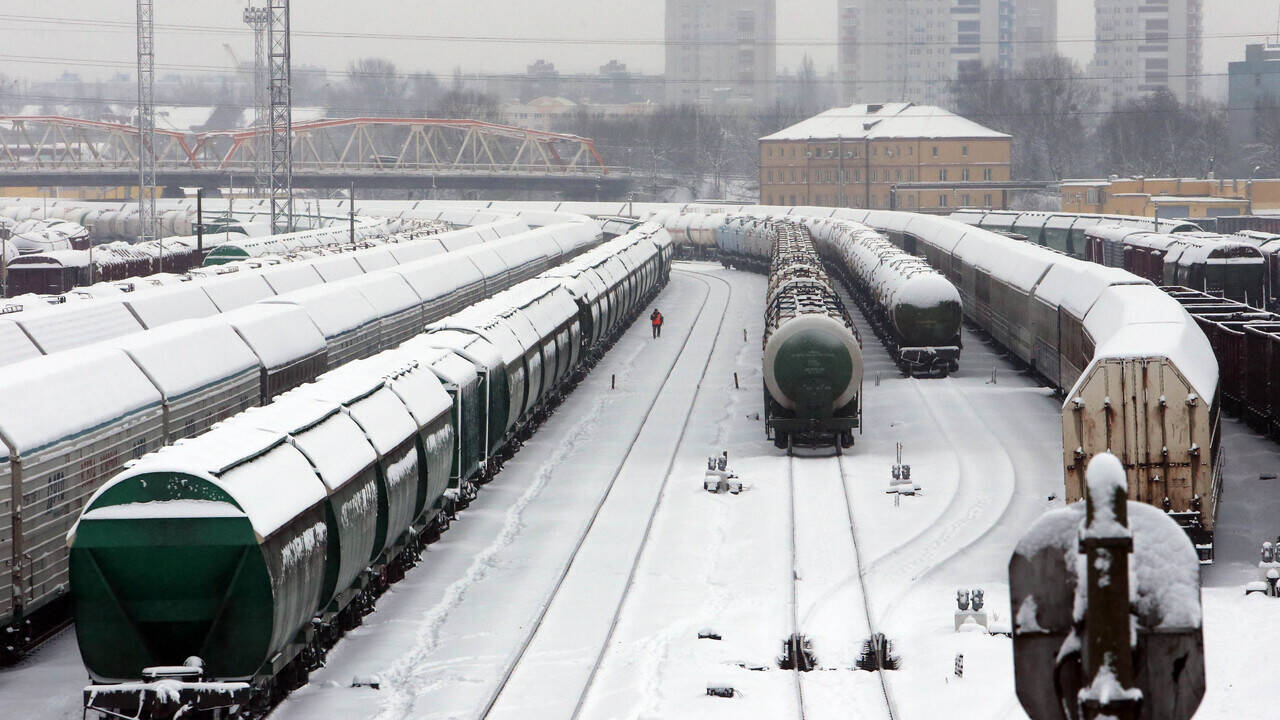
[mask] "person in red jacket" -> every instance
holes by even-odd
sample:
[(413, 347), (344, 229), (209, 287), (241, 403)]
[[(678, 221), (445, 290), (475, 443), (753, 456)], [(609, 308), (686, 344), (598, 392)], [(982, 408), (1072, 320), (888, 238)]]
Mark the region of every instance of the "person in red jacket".
[(661, 313), (655, 308), (651, 314), (650, 317), (652, 329), (653, 337), (656, 338), (660, 337), (662, 324), (664, 319)]

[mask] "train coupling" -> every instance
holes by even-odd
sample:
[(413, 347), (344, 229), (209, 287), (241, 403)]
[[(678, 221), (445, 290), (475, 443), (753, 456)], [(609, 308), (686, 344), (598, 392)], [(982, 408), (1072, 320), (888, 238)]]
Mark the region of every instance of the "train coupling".
[(1173, 511), (1165, 507), (1166, 514), (1172, 519), (1185, 531), (1195, 548), (1201, 565), (1208, 565), (1213, 564), (1214, 556), (1214, 535), (1212, 531), (1205, 528), (1202, 521), (1202, 510), (1198, 507), (1193, 506), (1189, 511)]
[(160, 666), (145, 668), (142, 672), (142, 681), (116, 684), (90, 685), (84, 689), (84, 712), (96, 712), (107, 717), (177, 718), (224, 709), (233, 710), (248, 703), (252, 693), (250, 684), (243, 682), (205, 681), (203, 663), (199, 658), (191, 657), (181, 666)]
[(957, 346), (925, 346), (923, 347), (903, 347), (899, 349), (900, 362), (912, 376), (921, 377), (945, 377), (949, 373), (957, 371), (959, 367), (959, 359), (961, 348)]

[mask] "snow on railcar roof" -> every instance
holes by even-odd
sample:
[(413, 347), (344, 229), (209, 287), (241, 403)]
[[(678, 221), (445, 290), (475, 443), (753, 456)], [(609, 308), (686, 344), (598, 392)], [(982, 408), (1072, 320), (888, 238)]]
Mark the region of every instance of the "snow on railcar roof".
[(450, 253), (430, 257), (400, 265), (387, 271), (401, 276), (424, 301), (435, 299), (452, 292), (460, 286), (484, 280), (484, 275), (465, 255)]
[(446, 252), (445, 248), (434, 235), (414, 242), (399, 243), (387, 246), (386, 250), (394, 261), (392, 265), (404, 264), (436, 255)]
[(380, 454), (385, 454), (418, 429), (404, 404), (386, 385), (388, 381), (375, 365), (360, 361), (355, 361), (325, 374), (315, 382), (293, 390), (289, 394), (343, 404), (367, 434)]
[(485, 239), (478, 230), (471, 228), (462, 229), (448, 232), (435, 236), (447, 251), (451, 252), (475, 246), (483, 243)]
[(1117, 268), (1109, 268), (1062, 256), (1049, 270), (1036, 288), (1035, 295), (1038, 299), (1056, 306), (1061, 306), (1075, 317), (1082, 318), (1094, 304), (1098, 297), (1108, 286), (1121, 284), (1150, 285), (1148, 281)]
[(50, 354), (133, 333), (144, 329), (135, 316), (121, 302), (114, 300), (105, 301), (97, 300), (92, 302), (68, 303), (57, 306), (50, 312), (17, 313), (12, 319), (23, 327), (44, 353)]
[(213, 278), (199, 285), (222, 313), (237, 309), (274, 295), (275, 291), (271, 287), (259, 273), (239, 272)]
[(256, 303), (222, 314), (219, 319), (234, 329), (259, 358), (265, 368), (272, 369), (326, 350), (325, 337), (303, 308), (286, 304)]
[(263, 270), (260, 274), (277, 294), (282, 294), (321, 284), (325, 282), (308, 261), (304, 263), (289, 263)]
[[(398, 261), (392, 252), (393, 244), (369, 248), (364, 248), (353, 252), (349, 255), (359, 266), (364, 274), (396, 265)], [(418, 242), (400, 243), (406, 245), (414, 245)]]
[(401, 349), (393, 349), (362, 361), (370, 371), (380, 374), (401, 400), (410, 413), (420, 425), (424, 425), (442, 413), (447, 412), (452, 404), (447, 393), (434, 373), (411, 353)]
[[(326, 499), (325, 487), (304, 455), (296, 448), (286, 442), (282, 433), (258, 429), (241, 422), (228, 422), (217, 425), (208, 432), (163, 448), (140, 459), (97, 491), (87, 505), (91, 507), (106, 490), (133, 477), (151, 473), (178, 473), (199, 477), (223, 489), (244, 512), (259, 537), (265, 538), (309, 508)], [(163, 513), (167, 508), (161, 503), (154, 503), (156, 513)]]
[(393, 451), (398, 445), (414, 435), (418, 429), (417, 423), (400, 397), (389, 387), (384, 386), (370, 395), (352, 404), (348, 409), (352, 417), (368, 435), (370, 441), (379, 454), (385, 455)]
[(167, 398), (176, 397), (257, 368), (258, 358), (236, 332), (219, 317), (200, 320), (179, 321), (147, 332), (137, 333), (108, 342), (129, 354)]
[(9, 320), (0, 319), (0, 366), (5, 366), (31, 358), (40, 357), (42, 353), (16, 323)]
[(253, 408), (237, 417), (235, 422), (292, 436), (298, 447), (314, 465), (321, 478), (331, 491), (339, 488), (375, 461), (378, 457), (360, 427), (343, 413), (337, 402), (295, 390), (281, 396), (270, 405), (259, 408)]
[(399, 350), (431, 370), (434, 374), (446, 376), (450, 382), (465, 381), (475, 377), (477, 373), (474, 362), (455, 353), (452, 347), (429, 340), (426, 335), (418, 335), (401, 344)]
[[(117, 420), (137, 411), (161, 405), (161, 394), (131, 359), (122, 350), (101, 346), (94, 346), (33, 358), (7, 366), (0, 376), (0, 396), (6, 400), (0, 404), (0, 434), (20, 453), (29, 452)], [(8, 456), (4, 446), (0, 443), (0, 455)]]
[(1179, 369), (1195, 389), (1207, 402), (1212, 399), (1218, 383), (1218, 365), (1211, 346), (1199, 326), (1178, 302), (1153, 285), (1109, 286), (1099, 297), (1097, 302), (1085, 318), (1084, 326), (1096, 343), (1094, 359), (1165, 356)]
[(357, 290), (383, 317), (417, 307), (421, 304), (421, 299), (401, 274), (379, 270), (369, 273), (334, 283), (334, 287), (344, 287)]
[(500, 245), (508, 244), (509, 240), (471, 248), (459, 252), (460, 256), (465, 257), (476, 265), (486, 277), (491, 277), (496, 274), (509, 270), (509, 265), (499, 253)]
[(975, 228), (965, 234), (953, 253), (973, 266), (988, 269), (993, 276), (1025, 292), (1029, 292), (1056, 261), (1063, 257), (1031, 244), (1013, 240), (992, 232)]
[(327, 338), (332, 338), (378, 320), (378, 312), (361, 293), (352, 288), (338, 285), (322, 285), (294, 291), (263, 300), (262, 304), (289, 304), (302, 307)]
[(326, 283), (332, 283), (336, 281), (358, 276), (365, 272), (350, 254), (342, 254), (340, 255), (330, 255), (311, 261), (311, 265)]
[(218, 314), (220, 310), (200, 286), (187, 284), (180, 286), (156, 287), (127, 294), (121, 302), (131, 309), (145, 327), (151, 329), (180, 320), (207, 317)]

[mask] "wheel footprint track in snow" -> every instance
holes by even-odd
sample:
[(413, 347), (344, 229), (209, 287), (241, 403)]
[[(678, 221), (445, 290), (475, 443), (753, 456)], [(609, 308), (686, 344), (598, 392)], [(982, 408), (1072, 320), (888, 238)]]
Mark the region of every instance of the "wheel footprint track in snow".
[[(515, 541), (523, 527), (523, 512), (538, 496), (565, 461), (569, 459), (595, 427), (604, 408), (611, 400), (607, 394), (598, 393), (587, 414), (574, 424), (568, 442), (559, 445), (539, 470), (533, 483), (508, 510), (504, 524), (498, 535), (473, 561), (463, 575), (446, 589), (442, 598), (423, 615), (414, 649), (383, 674), (390, 697), (383, 701), (376, 717), (381, 720), (406, 717), (413, 709), (422, 688), (436, 686), (432, 682), (422, 683), (429, 676), (431, 665), (427, 659), (440, 646), (439, 632), (448, 619), (449, 613), (463, 602), (469, 589), (485, 578), (490, 568), (494, 567), (497, 556)], [(623, 366), (630, 370), (646, 345), (639, 343), (625, 359)], [(671, 361), (673, 369), (679, 356)]]
[(422, 687), (412, 681), (424, 678), (434, 667), (426, 661), (439, 645), (439, 633), (451, 611), (462, 603), (469, 588), (485, 578), (489, 570), (494, 567), (498, 555), (518, 538), (523, 528), (523, 512), (538, 496), (564, 461), (574, 453), (599, 419), (607, 400), (603, 396), (592, 403), (591, 412), (577, 422), (568, 442), (559, 446), (550, 459), (539, 471), (535, 480), (508, 511), (501, 533), (474, 560), (462, 577), (449, 586), (441, 600), (424, 614), (414, 651), (394, 665), (384, 676), (390, 697), (384, 701), (377, 717), (381, 720), (406, 716), (412, 709)]
[[(931, 575), (952, 559), (964, 553), (985, 539), (1003, 523), (1012, 508), (1018, 484), (1018, 475), (1015, 463), (1001, 439), (963, 391), (954, 386), (948, 386), (947, 391), (967, 408), (969, 414), (976, 418), (988, 440), (985, 444), (999, 451), (1001, 472), (981, 471), (977, 485), (982, 498), (978, 506), (972, 506), (962, 517), (949, 523), (943, 534), (933, 540), (922, 550), (913, 550), (915, 554), (908, 580), (885, 607), (885, 611), (880, 620), (882, 625), (894, 615), (903, 598), (914, 589), (915, 584)], [(985, 516), (990, 518), (983, 530), (956, 547), (949, 547), (946, 543), (975, 521)], [(927, 410), (939, 426), (956, 453), (960, 457), (959, 447), (953, 427), (940, 422), (932, 401), (926, 400)], [(987, 479), (999, 477), (1008, 479), (997, 491)], [(923, 550), (935, 550), (947, 546), (946, 552), (934, 554)], [(962, 469), (965, 475), (973, 475), (972, 469)], [(992, 516), (993, 506), (998, 506), (998, 511)]]

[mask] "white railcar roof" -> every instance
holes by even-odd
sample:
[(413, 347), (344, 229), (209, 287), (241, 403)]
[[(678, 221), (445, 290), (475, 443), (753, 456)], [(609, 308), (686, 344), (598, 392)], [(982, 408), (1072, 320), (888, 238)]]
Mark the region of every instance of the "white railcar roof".
[[(285, 441), (283, 433), (257, 429), (244, 422), (222, 423), (202, 435), (182, 441), (145, 456), (100, 488), (87, 505), (92, 507), (97, 498), (110, 488), (133, 477), (150, 473), (179, 473), (199, 477), (223, 489), (244, 512), (260, 539), (265, 538), (309, 508), (326, 499), (326, 488), (307, 459), (300, 451)], [(149, 503), (160, 515), (166, 509), (163, 503)], [(74, 527), (68, 537), (74, 536)]]
[(23, 327), (44, 353), (50, 354), (141, 331), (143, 327), (132, 313), (121, 302), (114, 300), (99, 300), (90, 302), (74, 303), (70, 302), (57, 306), (49, 312), (20, 313), (12, 319)]
[(270, 405), (249, 410), (236, 418), (235, 422), (252, 427), (290, 435), (314, 466), (329, 491), (337, 490), (376, 460), (375, 450), (368, 442), (359, 426), (344, 414), (337, 403), (308, 393), (299, 393), (300, 389), (286, 393), (278, 398)]
[(258, 368), (258, 358), (237, 333), (219, 317), (199, 320), (178, 321), (148, 332), (136, 333), (106, 343), (123, 349), (139, 366), (166, 398), (175, 398)]
[(256, 303), (224, 314), (218, 318), (233, 328), (253, 351), (267, 369), (276, 368), (296, 360), (322, 352), (326, 349), (325, 337), (304, 309), (293, 305)]
[(1085, 319), (1085, 328), (1096, 342), (1095, 359), (1165, 357), (1186, 377), (1191, 386), (1207, 403), (1212, 401), (1218, 382), (1218, 365), (1211, 346), (1199, 326), (1178, 302), (1153, 285), (1107, 287)]
[(321, 284), (324, 282), (322, 278), (309, 263), (289, 263), (262, 270), (262, 276), (278, 295)]
[[(19, 454), (31, 452), (50, 444), (74, 437), (161, 403), (160, 393), (131, 359), (122, 350), (96, 345), (30, 359), (7, 366), (0, 377), (0, 436)], [(0, 456), (8, 457), (7, 449), (0, 444)]]
[(420, 306), (422, 300), (402, 275), (393, 272), (375, 271), (332, 284), (336, 287), (343, 287), (356, 290), (374, 307), (380, 316), (384, 317)]
[(327, 284), (341, 280), (361, 275), (364, 271), (350, 254), (340, 254), (322, 257), (311, 261), (311, 265)]
[(227, 275), (215, 277), (199, 285), (222, 313), (245, 306), (274, 295), (274, 291), (259, 272), (238, 272)]
[(262, 304), (278, 304), (295, 305), (303, 308), (327, 339), (332, 338), (377, 321), (380, 315), (364, 296), (352, 288), (335, 285), (321, 285), (295, 291), (264, 300)]
[(0, 366), (8, 365), (28, 359), (43, 355), (17, 324), (10, 320), (0, 319)]
[(178, 286), (155, 287), (130, 293), (122, 298), (121, 302), (132, 310), (144, 327), (152, 329), (181, 320), (208, 317), (219, 313), (219, 309), (199, 285), (185, 284)]

